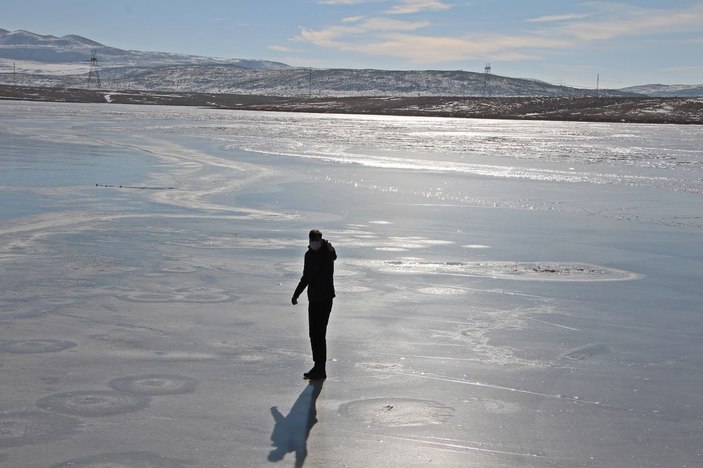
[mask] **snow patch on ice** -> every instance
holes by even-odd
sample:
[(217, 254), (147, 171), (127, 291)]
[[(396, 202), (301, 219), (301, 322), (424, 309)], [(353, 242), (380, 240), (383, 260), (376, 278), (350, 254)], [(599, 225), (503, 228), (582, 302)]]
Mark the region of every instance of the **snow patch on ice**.
[(579, 347), (563, 353), (560, 357), (564, 359), (575, 360), (584, 360), (613, 353), (612, 352), (612, 348), (606, 344), (598, 343), (593, 343)]

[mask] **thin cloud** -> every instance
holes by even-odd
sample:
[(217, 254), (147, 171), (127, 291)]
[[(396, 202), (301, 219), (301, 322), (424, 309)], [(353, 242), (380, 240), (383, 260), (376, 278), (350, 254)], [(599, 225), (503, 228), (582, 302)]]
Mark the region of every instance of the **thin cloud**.
[(526, 20), (526, 22), (531, 23), (545, 23), (560, 22), (576, 20), (583, 19), (590, 15), (584, 14), (565, 14), (563, 15), (559, 15), (543, 16)]
[(353, 40), (358, 37), (366, 38), (370, 33), (377, 34), (381, 32), (406, 31), (414, 31), (430, 24), (425, 21), (410, 22), (384, 18), (371, 18), (353, 25), (337, 25), (318, 30), (302, 28), (297, 40), (313, 43), (313, 44), (326, 47), (336, 47), (344, 49), (348, 49)]
[(279, 52), (291, 52), (294, 50), (287, 47), (279, 45), (269, 45), (267, 48), (274, 51)]
[(703, 73), (703, 63), (702, 65), (692, 66), (685, 66), (673, 67), (663, 68), (658, 71), (667, 72), (690, 72)]
[(431, 24), (427, 21), (417, 21), (411, 22), (377, 17), (375, 18), (371, 18), (363, 23), (361, 27), (366, 31), (411, 31), (423, 28)]
[(375, 3), (395, 3), (395, 5), (388, 9), (385, 13), (390, 14), (408, 14), (417, 13), (423, 11), (443, 11), (452, 8), (440, 0), (318, 0), (317, 4), (328, 5), (357, 5)]
[(305, 28), (301, 28), (299, 35), (294, 39), (301, 41), (311, 43), (318, 46), (336, 48), (338, 48), (344, 43), (340, 40), (346, 36), (360, 34), (363, 30), (357, 27), (349, 26), (333, 26), (320, 30), (316, 30)]
[[(345, 52), (402, 59), (414, 64), (447, 63), (470, 60), (516, 61), (537, 59), (565, 50), (588, 47), (590, 43), (627, 37), (655, 37), (667, 34), (675, 35), (685, 31), (699, 31), (703, 20), (703, 5), (682, 9), (650, 9), (621, 4), (602, 2), (588, 2), (581, 5), (592, 9), (589, 13), (569, 13), (561, 15), (542, 16), (526, 20), (530, 25), (524, 31), (511, 34), (503, 34), (479, 31), (472, 34), (446, 35), (421, 34), (419, 31), (432, 25), (429, 21), (400, 21), (391, 17), (390, 12), (411, 12), (435, 8), (449, 8), (444, 2), (431, 0), (398, 0), (391, 10), (386, 11), (386, 15), (366, 19), (359, 17), (349, 17), (340, 24), (317, 29), (302, 28), (296, 40)], [(338, 3), (357, 0), (324, 0)]]
[(622, 37), (640, 36), (667, 33), (679, 33), (685, 30), (694, 31), (699, 31), (703, 22), (703, 4), (689, 9), (677, 10), (666, 10), (646, 9), (634, 7), (625, 9), (621, 8), (619, 12), (620, 18), (610, 19), (601, 21), (575, 22), (558, 27), (553, 32), (569, 35), (584, 41), (592, 41), (607, 40)]
[(318, 0), (317, 4), (334, 5), (353, 5), (369, 3), (376, 3), (384, 0)]
[(514, 44), (524, 44), (524, 38), (518, 37), (470, 38), (438, 37), (401, 34), (385, 35), (381, 41), (347, 45), (349, 51), (375, 55), (399, 57), (416, 64), (426, 64), (446, 62), (455, 62), (471, 60), (481, 60), (488, 56), (496, 60), (515, 61), (536, 59), (540, 57), (532, 53), (521, 52)]
[[(472, 60), (482, 60), (489, 56), (494, 60), (514, 61), (538, 59), (542, 56), (537, 52), (542, 49), (568, 48), (574, 46), (572, 42), (536, 36), (504, 35), (481, 35), (457, 37), (440, 37), (402, 32), (401, 27), (411, 29), (421, 24), (413, 25), (402, 22), (396, 26), (395, 32), (385, 32), (374, 35), (372, 39), (354, 40), (346, 34), (351, 28), (337, 27), (319, 31), (303, 30), (299, 39), (323, 46), (332, 47), (338, 50), (369, 55), (401, 58), (415, 64), (426, 64)], [(356, 32), (365, 37), (361, 32), (380, 31), (387, 31), (383, 26), (388, 20), (370, 21), (366, 23), (367, 30), (358, 27)]]
[(387, 14), (411, 14), (423, 11), (444, 11), (449, 9), (452, 7), (439, 0), (400, 0), (398, 4), (387, 10)]
[(358, 22), (364, 19), (364, 17), (362, 16), (354, 16), (350, 17), (347, 17), (342, 19), (341, 22), (346, 23), (353, 23)]

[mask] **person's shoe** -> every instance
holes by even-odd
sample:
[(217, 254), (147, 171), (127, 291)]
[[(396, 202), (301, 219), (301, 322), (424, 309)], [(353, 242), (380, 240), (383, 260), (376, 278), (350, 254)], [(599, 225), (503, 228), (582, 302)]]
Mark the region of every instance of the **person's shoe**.
[(327, 376), (325, 371), (314, 367), (311, 370), (303, 374), (304, 378), (304, 379), (311, 380), (321, 380), (326, 379)]
[(322, 371), (316, 371), (304, 374), (304, 378), (308, 380), (323, 380), (327, 378), (326, 372)]

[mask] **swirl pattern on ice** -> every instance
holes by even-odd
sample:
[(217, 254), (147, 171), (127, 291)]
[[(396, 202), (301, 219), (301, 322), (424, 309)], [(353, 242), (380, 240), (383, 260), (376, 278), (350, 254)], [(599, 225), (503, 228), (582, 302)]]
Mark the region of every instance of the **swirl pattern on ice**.
[(113, 391), (74, 391), (50, 395), (41, 399), (37, 403), (38, 407), (45, 410), (58, 413), (90, 417), (108, 416), (122, 414), (140, 410), (148, 407), (150, 401), (148, 397), (136, 394), (131, 394)]
[(198, 380), (188, 377), (158, 374), (150, 374), (152, 375), (133, 376), (129, 376), (117, 378), (110, 381), (109, 386), (119, 392), (126, 392), (152, 396), (171, 395), (193, 393), (199, 384)]
[(340, 405), (339, 411), (341, 415), (359, 420), (365, 424), (395, 427), (420, 426), (445, 423), (454, 416), (454, 409), (436, 401), (405, 398), (392, 398), (386, 399), (381, 398), (377, 399), (359, 400)]

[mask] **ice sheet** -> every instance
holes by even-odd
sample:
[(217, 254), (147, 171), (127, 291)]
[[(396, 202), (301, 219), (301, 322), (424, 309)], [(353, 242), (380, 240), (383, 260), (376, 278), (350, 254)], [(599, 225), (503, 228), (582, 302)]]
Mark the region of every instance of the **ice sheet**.
[[(0, 466), (392, 466), (695, 466), (703, 463), (702, 245), (703, 128), (697, 127), (250, 113), (183, 108), (2, 102), (0, 106), (0, 370)], [(311, 364), (304, 303), (294, 307), (289, 300), (300, 274), (308, 229), (318, 226), (337, 249), (336, 298), (329, 330), (328, 380), (311, 387), (301, 377)]]

